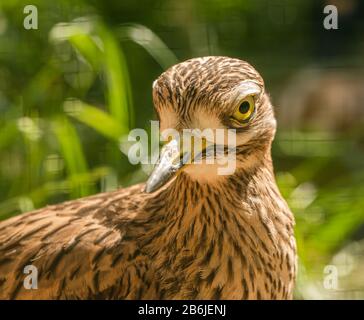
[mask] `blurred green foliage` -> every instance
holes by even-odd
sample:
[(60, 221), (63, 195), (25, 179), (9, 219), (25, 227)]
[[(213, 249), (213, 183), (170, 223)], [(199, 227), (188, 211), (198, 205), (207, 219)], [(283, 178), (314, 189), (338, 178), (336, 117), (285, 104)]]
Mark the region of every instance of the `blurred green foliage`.
[[(361, 7), (357, 8), (342, 21), (343, 29), (328, 34), (322, 27), (322, 3), (318, 1), (236, 1), (122, 1), (57, 1), (33, 0), (32, 4), (38, 6), (39, 30), (24, 30), (23, 25), (25, 0), (3, 2), (0, 6), (0, 220), (45, 205), (109, 190), (143, 181), (146, 177), (143, 168), (131, 165), (119, 144), (133, 127), (149, 128), (149, 120), (154, 119), (151, 96), (151, 83), (163, 70), (177, 62), (192, 57), (204, 55), (226, 55), (242, 58), (253, 64), (262, 74), (273, 97), (281, 93), (294, 74), (308, 65), (314, 65), (322, 69), (339, 67), (349, 71), (364, 66), (362, 59), (363, 49), (356, 43), (363, 26), (356, 14)], [(300, 275), (298, 279), (297, 298), (343, 297), (322, 290), (323, 269), (339, 251), (364, 238), (364, 143), (364, 130), (362, 121), (360, 126), (350, 126), (347, 130), (323, 134), (308, 125), (298, 128), (280, 125), (273, 151), (278, 184), (296, 216), (297, 224), (296, 232), (300, 258)], [(362, 281), (355, 290), (363, 297), (364, 285)], [(341, 282), (341, 290), (354, 290), (351, 285)]]

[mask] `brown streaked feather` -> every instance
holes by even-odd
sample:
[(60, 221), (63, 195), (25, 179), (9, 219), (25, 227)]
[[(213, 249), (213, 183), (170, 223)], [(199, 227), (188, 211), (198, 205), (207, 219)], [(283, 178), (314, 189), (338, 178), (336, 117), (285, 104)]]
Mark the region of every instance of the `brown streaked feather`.
[[(225, 184), (207, 188), (197, 183), (194, 187), (198, 195), (199, 202), (195, 208), (189, 206), (194, 203), (183, 189), (195, 183), (182, 173), (169, 187), (152, 196), (141, 193), (142, 185), (46, 208), (10, 219), (0, 224), (0, 299), (82, 299), (105, 298), (109, 299), (148, 298), (213, 299), (218, 297), (222, 299), (261, 298), (286, 298), (291, 296), (295, 267), (295, 249), (293, 235), (293, 219), (288, 216), (289, 210), (283, 201), (273, 198), (275, 186), (269, 179), (265, 180), (264, 191), (262, 185), (250, 186), (248, 191), (240, 195), (235, 191), (228, 196), (228, 183), (238, 183), (244, 191), (247, 186), (237, 176)], [(34, 264), (39, 270), (38, 290), (25, 290), (22, 284), (24, 278), (23, 269), (26, 264)], [(256, 194), (267, 197), (268, 209), (252, 200)], [(232, 202), (221, 204), (217, 195), (231, 197)], [(263, 219), (258, 213), (266, 210), (278, 213), (272, 216), (269, 211)], [(133, 212), (128, 211), (129, 205), (133, 205)], [(127, 203), (131, 198), (133, 203)]]
[[(103, 194), (49, 207), (12, 218), (0, 224), (0, 291), (0, 298), (43, 298), (47, 299), (70, 298), (91, 298), (96, 297), (104, 292), (110, 292), (114, 290), (115, 297), (119, 290), (113, 289), (125, 275), (128, 266), (119, 267), (122, 261), (114, 261), (118, 254), (123, 254), (131, 256), (135, 253), (136, 247), (131, 244), (125, 248), (123, 238), (127, 230), (128, 222), (133, 219), (135, 212), (131, 212), (129, 208), (143, 206), (143, 195), (140, 191), (141, 186), (134, 187), (111, 193)], [(25, 277), (23, 270), (25, 266), (31, 264), (37, 267), (39, 274), (37, 290), (25, 290), (22, 284)], [(133, 198), (132, 203), (128, 197), (139, 194), (139, 199)], [(127, 294), (131, 297), (136, 293), (131, 290)]]

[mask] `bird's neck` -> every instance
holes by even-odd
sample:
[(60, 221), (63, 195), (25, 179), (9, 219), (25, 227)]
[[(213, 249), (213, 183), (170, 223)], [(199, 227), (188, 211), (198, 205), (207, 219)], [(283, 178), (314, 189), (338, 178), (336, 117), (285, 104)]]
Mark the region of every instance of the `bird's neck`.
[[(226, 227), (229, 222), (237, 226), (249, 227), (252, 222), (245, 219), (252, 216), (257, 217), (262, 210), (269, 216), (271, 211), (264, 207), (277, 204), (272, 203), (272, 198), (281, 199), (280, 194), (276, 185), (272, 167), (270, 155), (252, 165), (237, 170), (234, 175), (220, 177), (213, 183), (196, 179), (185, 173), (180, 173), (170, 185), (150, 200), (146, 209), (153, 212), (152, 220), (157, 221), (158, 229), (162, 229), (166, 232), (159, 231), (161, 239), (165, 236), (172, 241), (177, 248), (185, 248), (187, 242), (196, 243), (196, 237), (204, 237), (208, 232), (211, 241), (223, 233), (227, 234), (233, 230)], [(280, 205), (286, 209), (284, 201)]]

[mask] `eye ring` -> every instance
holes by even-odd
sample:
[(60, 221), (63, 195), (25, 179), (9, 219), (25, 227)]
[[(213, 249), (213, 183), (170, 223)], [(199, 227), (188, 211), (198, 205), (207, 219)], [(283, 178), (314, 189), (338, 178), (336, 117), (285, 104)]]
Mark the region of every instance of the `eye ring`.
[(255, 101), (253, 96), (247, 96), (249, 97), (245, 97), (242, 101), (241, 100), (233, 115), (232, 116), (232, 120), (239, 123), (240, 124), (246, 124), (251, 119), (254, 114), (255, 110)]

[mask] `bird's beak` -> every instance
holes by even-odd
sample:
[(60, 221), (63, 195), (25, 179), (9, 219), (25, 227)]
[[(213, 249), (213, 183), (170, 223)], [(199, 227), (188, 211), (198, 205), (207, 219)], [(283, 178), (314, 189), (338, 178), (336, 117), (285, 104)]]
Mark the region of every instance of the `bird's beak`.
[(171, 180), (181, 168), (187, 164), (196, 163), (201, 163), (203, 155), (207, 155), (214, 150), (214, 143), (210, 142), (204, 137), (197, 134), (193, 134), (191, 135), (185, 134), (183, 138), (173, 139), (162, 148), (159, 159), (155, 166), (146, 183), (145, 192), (151, 193), (157, 190)]
[(173, 178), (179, 169), (183, 166), (185, 162), (184, 160), (187, 155), (183, 156), (180, 145), (180, 141), (176, 139), (173, 139), (162, 148), (159, 159), (154, 168), (146, 183), (145, 192), (150, 193), (155, 191), (164, 185)]

